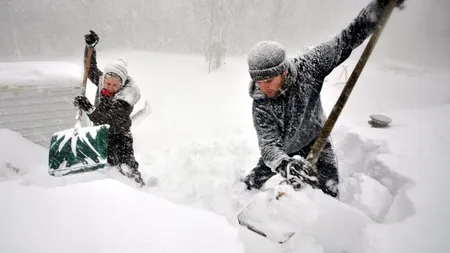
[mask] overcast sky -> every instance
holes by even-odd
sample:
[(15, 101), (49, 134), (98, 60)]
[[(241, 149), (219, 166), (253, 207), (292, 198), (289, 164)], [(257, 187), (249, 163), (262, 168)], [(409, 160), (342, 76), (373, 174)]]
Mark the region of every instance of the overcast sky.
[[(126, 47), (154, 51), (187, 52), (201, 53), (209, 37), (212, 5), (221, 6), (227, 23), (226, 27), (230, 54), (245, 54), (252, 45), (261, 40), (276, 40), (284, 44), (291, 53), (303, 50), (304, 46), (317, 44), (333, 36), (346, 26), (369, 1), (365, 0), (193, 0), (154, 0), (150, 1), (138, 0), (121, 1), (93, 0), (0, 0), (0, 60), (43, 59), (78, 52), (83, 45), (83, 34), (90, 29), (97, 31), (101, 37), (101, 49)], [(450, 44), (450, 0), (407, 0), (407, 9), (394, 12), (376, 49), (377, 57), (390, 57), (427, 64), (446, 64), (450, 55), (448, 48)]]

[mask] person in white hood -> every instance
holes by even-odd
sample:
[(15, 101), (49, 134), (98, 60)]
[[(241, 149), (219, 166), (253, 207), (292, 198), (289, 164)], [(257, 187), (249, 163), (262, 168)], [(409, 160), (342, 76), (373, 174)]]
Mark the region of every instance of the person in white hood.
[(141, 186), (145, 185), (141, 175), (138, 169), (139, 165), (134, 156), (133, 139), (130, 129), (132, 124), (131, 116), (134, 106), (140, 99), (140, 91), (133, 79), (128, 75), (127, 62), (123, 59), (107, 64), (103, 72), (97, 68), (95, 45), (99, 42), (99, 36), (91, 29), (90, 33), (85, 35), (86, 48), (85, 53), (85, 63), (86, 65), (87, 47), (89, 46), (93, 48), (88, 76), (89, 80), (98, 86), (94, 105), (91, 104), (87, 97), (83, 96), (77, 96), (74, 101), (74, 105), (85, 111), (89, 119), (96, 125), (108, 124), (110, 125), (108, 141), (108, 164), (111, 166), (117, 166), (120, 172), (128, 177), (133, 179)]

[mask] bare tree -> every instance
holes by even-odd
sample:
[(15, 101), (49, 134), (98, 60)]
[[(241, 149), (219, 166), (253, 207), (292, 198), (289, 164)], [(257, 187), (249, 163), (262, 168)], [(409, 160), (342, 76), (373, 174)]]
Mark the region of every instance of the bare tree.
[(204, 32), (205, 39), (203, 41), (203, 53), (208, 64), (208, 71), (211, 72), (219, 68), (224, 64), (228, 49), (228, 42), (231, 25), (231, 14), (232, 0), (194, 0), (193, 7), (193, 11), (198, 20), (206, 25)]

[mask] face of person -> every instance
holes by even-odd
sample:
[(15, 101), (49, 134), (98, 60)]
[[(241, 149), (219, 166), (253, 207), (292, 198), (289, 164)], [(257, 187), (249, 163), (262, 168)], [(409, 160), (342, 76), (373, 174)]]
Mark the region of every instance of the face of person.
[(279, 93), (281, 88), (283, 87), (287, 73), (287, 71), (286, 71), (282, 73), (282, 74), (270, 79), (268, 79), (256, 81), (256, 84), (265, 95), (271, 98), (276, 97)]
[(104, 81), (104, 87), (109, 93), (113, 94), (119, 91), (121, 86), (121, 81), (119, 78), (113, 77), (106, 75)]

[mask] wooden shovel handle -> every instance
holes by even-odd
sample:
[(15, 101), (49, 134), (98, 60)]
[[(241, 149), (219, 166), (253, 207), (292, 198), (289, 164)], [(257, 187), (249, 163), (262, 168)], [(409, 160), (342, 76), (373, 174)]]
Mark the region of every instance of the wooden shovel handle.
[(93, 50), (93, 48), (89, 46), (87, 46), (87, 55), (86, 59), (84, 75), (82, 83), (82, 92), (81, 92), (83, 96), (85, 95), (85, 91), (88, 77), (89, 72), (91, 63), (91, 59)]
[[(84, 96), (85, 96), (86, 90), (86, 86), (89, 72), (90, 68), (91, 60), (93, 49), (93, 47), (89, 46), (87, 46), (87, 53), (85, 67), (84, 74), (81, 87), (81, 95)], [(81, 121), (83, 110), (81, 109), (79, 109), (76, 116), (76, 121), (75, 128), (81, 127)]]
[[(314, 165), (317, 163), (321, 152), (331, 132), (355, 85), (381, 34), (392, 12), (396, 5), (397, 0), (390, 0), (385, 10), (381, 19), (375, 29), (365, 49), (341, 93), (341, 94), (331, 112), (319, 136), (316, 140), (311, 150), (306, 159)], [(314, 166), (314, 170), (318, 169)]]

